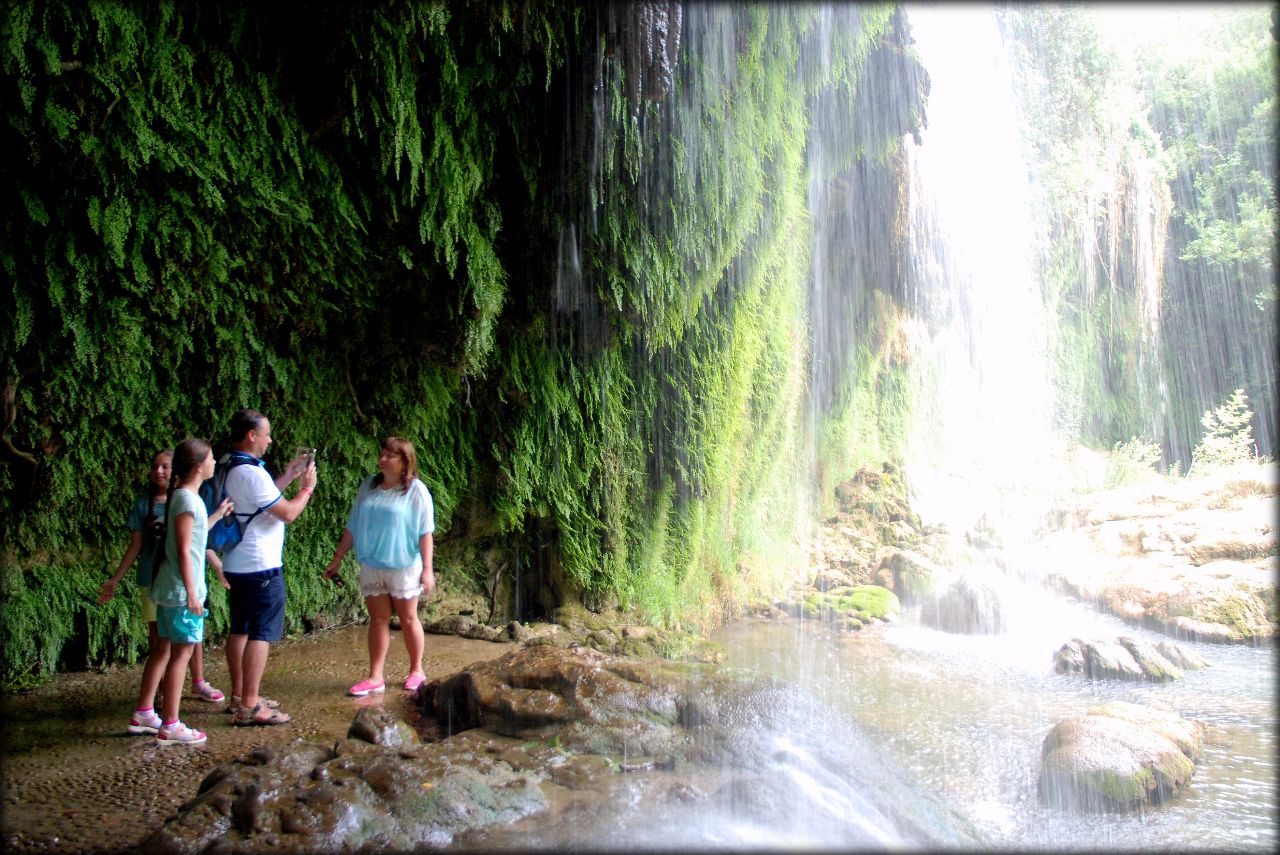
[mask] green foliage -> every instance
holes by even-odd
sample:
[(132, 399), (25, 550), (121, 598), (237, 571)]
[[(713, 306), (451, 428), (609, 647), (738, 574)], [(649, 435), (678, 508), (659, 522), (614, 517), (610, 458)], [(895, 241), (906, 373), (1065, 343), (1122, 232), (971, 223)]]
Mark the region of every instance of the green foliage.
[(1254, 413), (1249, 409), (1248, 398), (1243, 389), (1236, 389), (1225, 403), (1203, 414), (1201, 422), (1205, 432), (1195, 449), (1188, 475), (1202, 474), (1206, 468), (1228, 466), (1254, 458), (1255, 450), (1251, 423)]
[[(4, 432), (18, 453), (0, 466), (4, 585), (5, 675), (50, 670), (78, 620), (87, 621), (90, 662), (134, 659), (139, 638), (129, 586), (106, 608), (89, 605), (103, 566), (124, 548), (123, 518), (137, 473), (157, 448), (192, 434), (222, 440), (230, 412), (249, 404), (269, 413), (282, 454), (267, 455), (276, 472), (295, 443), (320, 447), (321, 487), (306, 514), (290, 528), (287, 632), (299, 633), (317, 613), (345, 608), (341, 597), (309, 571), (327, 562), (358, 481), (372, 471), (380, 438), (396, 432), (416, 442), (443, 530), (474, 479), (486, 441), (475, 434), (467, 379), (484, 371), (507, 284), (493, 251), (503, 219), (492, 199), (498, 138), (530, 123), (512, 82), (557, 65), (575, 24), (565, 8), (490, 17), (491, 8), (419, 3), (267, 10), (239, 3), (202, 6), (22, 2), (5, 18), (3, 151), (23, 177), (6, 185), (0, 302), (17, 322), (0, 327), (1, 379), (14, 398), (14, 424)], [(25, 598), (47, 586), (65, 592), (53, 617), (32, 630)], [(456, 74), (435, 74), (461, 53), (468, 60)], [(210, 635), (226, 626), (215, 602)]]
[[(1099, 447), (1152, 429), (1143, 413), (1166, 413), (1157, 438), (1167, 458), (1187, 459), (1198, 432), (1194, 424), (1205, 403), (1244, 385), (1273, 411), (1276, 390), (1274, 361), (1276, 208), (1275, 183), (1276, 47), (1267, 7), (1226, 7), (1198, 19), (1193, 38), (1168, 42), (1107, 39), (1105, 7), (1010, 7), (1001, 13), (1013, 53), (1015, 76), (1027, 116), (1025, 135), (1038, 155), (1039, 176), (1053, 223), (1046, 261), (1046, 305), (1055, 321), (1048, 347), (1053, 362), (1058, 422), (1072, 436)], [(1262, 419), (1259, 440), (1265, 451), (1274, 443), (1274, 422)]]
[[(750, 5), (698, 8), (719, 23), (683, 49), (669, 98), (631, 103), (626, 54), (640, 42), (597, 45), (602, 11), (590, 3), (385, 2), (280, 8), (245, 5), (27, 2), (11, 3), (1, 36), (4, 92), (0, 148), (16, 179), (3, 188), (0, 306), (13, 321), (0, 329), (0, 372), (14, 410), (0, 481), (3, 678), (11, 685), (54, 670), (67, 644), (83, 636), (87, 665), (137, 661), (143, 635), (130, 579), (107, 606), (92, 605), (103, 570), (124, 548), (123, 516), (150, 454), (189, 434), (223, 441), (227, 417), (247, 405), (270, 416), (276, 441), (267, 464), (278, 472), (295, 444), (318, 447), (320, 487), (286, 540), (287, 633), (300, 634), (319, 618), (359, 611), (358, 596), (320, 581), (359, 481), (372, 472), (379, 442), (391, 433), (412, 439), (437, 508), (437, 569), (492, 588), (501, 617), (538, 617), (569, 600), (600, 608), (618, 603), (668, 625), (711, 620), (748, 585), (741, 566), (761, 567), (748, 584), (764, 587), (798, 556), (794, 533), (807, 506), (793, 482), (808, 464), (803, 451), (808, 246), (806, 141), (815, 94), (836, 88), (852, 99), (869, 52), (890, 36), (891, 7), (848, 7), (834, 28), (821, 28), (817, 9)], [(572, 224), (579, 279), (562, 283), (549, 260)], [(548, 108), (578, 91), (601, 96), (572, 115), (600, 134), (578, 132)], [(801, 45), (831, 37), (830, 64), (802, 63)], [(225, 598), (215, 586), (208, 632), (214, 641), (226, 630)], [(886, 157), (895, 136), (868, 134), (856, 156)]]
[(1107, 461), (1104, 486), (1107, 490), (1138, 482), (1155, 471), (1161, 457), (1161, 450), (1159, 444), (1134, 437), (1127, 441), (1116, 443)]
[(1164, 132), (1187, 204), (1178, 217), (1186, 226), (1178, 256), (1181, 262), (1205, 262), (1225, 272), (1244, 271), (1267, 286), (1252, 296), (1258, 306), (1275, 300), (1274, 268), (1278, 213), (1274, 179), (1277, 117), (1276, 76), (1276, 42), (1270, 26), (1270, 10), (1264, 7), (1247, 7), (1219, 13), (1199, 30), (1194, 48), (1181, 56), (1151, 51), (1141, 62), (1144, 79), (1153, 92), (1153, 113)]

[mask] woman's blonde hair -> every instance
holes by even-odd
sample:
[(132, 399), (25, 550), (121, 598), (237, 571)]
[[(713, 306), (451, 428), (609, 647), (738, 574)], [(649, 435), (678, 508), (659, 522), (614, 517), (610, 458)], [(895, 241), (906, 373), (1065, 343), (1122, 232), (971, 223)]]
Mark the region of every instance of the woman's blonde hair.
[[(417, 476), (416, 466), (417, 466), (416, 452), (412, 443), (401, 437), (391, 436), (386, 439), (382, 445), (382, 449), (399, 455), (404, 463), (404, 467), (400, 487), (401, 491), (407, 491)], [(373, 484), (378, 487), (383, 482), (383, 476), (380, 471), (375, 477)]]

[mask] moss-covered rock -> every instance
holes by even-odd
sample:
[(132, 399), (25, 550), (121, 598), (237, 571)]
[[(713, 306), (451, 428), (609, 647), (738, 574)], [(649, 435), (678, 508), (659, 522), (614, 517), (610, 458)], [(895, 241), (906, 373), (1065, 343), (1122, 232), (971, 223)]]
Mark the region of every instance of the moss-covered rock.
[(1121, 812), (1158, 804), (1176, 795), (1189, 783), (1202, 750), (1203, 726), (1171, 711), (1121, 702), (1113, 702), (1088, 709), (1087, 714), (1059, 722), (1044, 739), (1038, 787), (1040, 801), (1053, 807), (1088, 812)]
[(795, 616), (808, 620), (821, 620), (836, 630), (853, 631), (863, 628), (867, 624), (891, 619), (901, 611), (900, 602), (893, 592), (883, 587), (874, 585), (838, 586), (828, 591), (807, 591), (798, 602), (792, 604), (791, 609)]

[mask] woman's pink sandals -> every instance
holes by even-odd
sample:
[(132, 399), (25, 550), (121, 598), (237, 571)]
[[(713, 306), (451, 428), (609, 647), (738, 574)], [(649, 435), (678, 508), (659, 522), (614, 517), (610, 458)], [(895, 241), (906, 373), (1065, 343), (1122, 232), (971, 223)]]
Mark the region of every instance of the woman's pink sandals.
[(348, 694), (353, 697), (364, 697), (372, 693), (380, 693), (385, 691), (385, 681), (375, 681), (367, 679), (359, 682), (352, 686), (348, 690)]
[(405, 680), (403, 686), (404, 690), (411, 693), (416, 692), (422, 686), (426, 679), (425, 674), (413, 673)]

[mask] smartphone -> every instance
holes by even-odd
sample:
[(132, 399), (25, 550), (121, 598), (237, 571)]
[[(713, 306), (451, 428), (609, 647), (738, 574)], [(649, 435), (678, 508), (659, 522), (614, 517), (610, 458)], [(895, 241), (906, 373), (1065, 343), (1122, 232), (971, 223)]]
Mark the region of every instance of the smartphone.
[(305, 465), (309, 465), (315, 462), (317, 449), (312, 447), (296, 447), (294, 450), (294, 458), (306, 457)]

